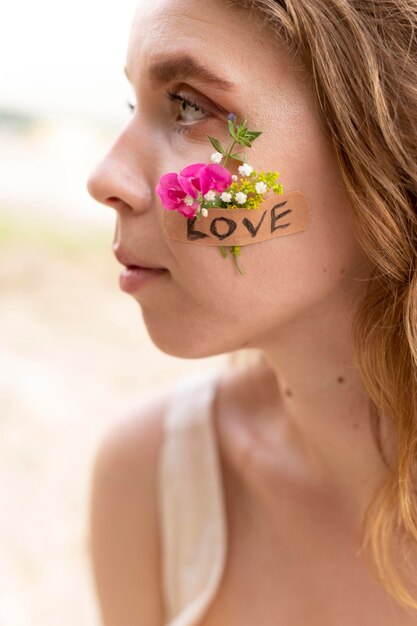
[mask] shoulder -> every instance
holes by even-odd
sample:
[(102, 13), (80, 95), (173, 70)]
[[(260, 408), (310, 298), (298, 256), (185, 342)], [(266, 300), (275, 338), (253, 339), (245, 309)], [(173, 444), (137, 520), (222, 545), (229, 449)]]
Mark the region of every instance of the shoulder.
[[(162, 558), (159, 537), (159, 524), (156, 492), (158, 461), (164, 437), (164, 421), (169, 405), (173, 401), (174, 388), (173, 384), (160, 393), (149, 395), (142, 399), (138, 408), (122, 419), (107, 432), (97, 447), (91, 481), (89, 523), (89, 546), (93, 575), (104, 626), (136, 626), (140, 622), (150, 626), (163, 624), (162, 572), (161, 567)], [(222, 373), (217, 395), (216, 427), (218, 443), (227, 455), (225, 440), (232, 440), (227, 435), (227, 424), (232, 422), (233, 414), (240, 415), (243, 406), (251, 399), (256, 370), (233, 366)]]
[(162, 611), (160, 559), (159, 549), (157, 501), (155, 491), (157, 461), (163, 438), (163, 421), (173, 389), (169, 388), (163, 392), (145, 397), (138, 408), (133, 410), (107, 432), (99, 444), (95, 457), (91, 483), (89, 529), (90, 555), (99, 603), (105, 626), (127, 626), (145, 623), (149, 626), (162, 624)]
[[(163, 437), (163, 426), (164, 418), (173, 390), (170, 388), (158, 393), (148, 394), (141, 398), (137, 405), (119, 419), (116, 424), (107, 431), (98, 445), (96, 453), (94, 468), (94, 475), (98, 474), (104, 479), (104, 472), (111, 470), (110, 474), (106, 476), (106, 480), (126, 479), (133, 476), (143, 478), (150, 469), (148, 461), (155, 460)], [(142, 470), (138, 475), (138, 468)]]

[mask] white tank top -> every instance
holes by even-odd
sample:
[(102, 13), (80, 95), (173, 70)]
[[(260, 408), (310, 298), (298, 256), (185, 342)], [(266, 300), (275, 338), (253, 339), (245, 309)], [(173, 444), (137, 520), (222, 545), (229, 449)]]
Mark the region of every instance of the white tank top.
[(211, 370), (186, 376), (176, 383), (164, 421), (164, 438), (161, 448), (158, 467), (158, 499), (161, 540), (163, 594), (166, 612), (164, 626), (196, 626), (205, 613), (217, 590), (225, 564), (227, 536), (224, 496), (219, 455), (213, 421), (212, 406), (218, 384), (224, 372), (220, 370)]

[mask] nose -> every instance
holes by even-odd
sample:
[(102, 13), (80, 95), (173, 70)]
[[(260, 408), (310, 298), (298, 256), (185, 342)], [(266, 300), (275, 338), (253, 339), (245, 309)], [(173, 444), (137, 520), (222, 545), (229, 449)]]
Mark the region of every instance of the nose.
[(147, 175), (143, 168), (144, 160), (140, 159), (140, 154), (136, 146), (133, 151), (127, 134), (122, 134), (116, 141), (110, 150), (96, 166), (90, 174), (87, 181), (87, 191), (97, 201), (102, 204), (118, 210), (130, 210), (136, 213), (144, 213), (149, 207), (152, 200), (151, 184)]

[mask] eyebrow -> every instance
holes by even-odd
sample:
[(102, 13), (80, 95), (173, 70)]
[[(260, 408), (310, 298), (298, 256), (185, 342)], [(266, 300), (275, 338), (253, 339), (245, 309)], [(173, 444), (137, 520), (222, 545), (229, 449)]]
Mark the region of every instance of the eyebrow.
[[(156, 86), (164, 84), (171, 80), (184, 79), (190, 79), (192, 78), (208, 85), (214, 86), (223, 90), (230, 91), (234, 89), (236, 85), (222, 77), (218, 76), (195, 59), (189, 55), (179, 55), (181, 56), (171, 57), (154, 62), (149, 68), (148, 76), (151, 82)], [(128, 79), (130, 80), (125, 66), (124, 71)]]

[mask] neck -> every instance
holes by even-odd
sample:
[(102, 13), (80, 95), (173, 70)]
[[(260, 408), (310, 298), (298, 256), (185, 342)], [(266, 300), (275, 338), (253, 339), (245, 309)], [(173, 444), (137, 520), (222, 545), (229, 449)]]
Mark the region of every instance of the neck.
[[(379, 451), (371, 429), (370, 399), (362, 383), (353, 355), (352, 328), (354, 302), (341, 289), (337, 296), (333, 292), (331, 302), (321, 302), (315, 310), (281, 327), (275, 335), (263, 338), (257, 345), (263, 351), (272, 374), (269, 379), (275, 410), (267, 412), (262, 425), (272, 437), (275, 427), (285, 434), (285, 441), (297, 460), (303, 464), (312, 480), (347, 512), (356, 519), (361, 519), (375, 490), (387, 476), (387, 467)], [(380, 425), (381, 444), (389, 459), (394, 452), (392, 446), (394, 439), (388, 420), (383, 418)]]

